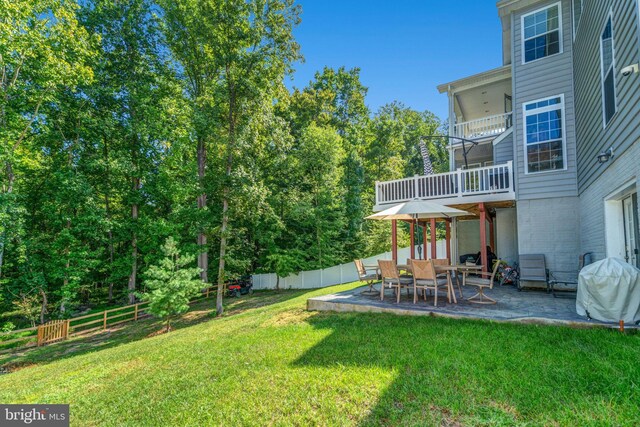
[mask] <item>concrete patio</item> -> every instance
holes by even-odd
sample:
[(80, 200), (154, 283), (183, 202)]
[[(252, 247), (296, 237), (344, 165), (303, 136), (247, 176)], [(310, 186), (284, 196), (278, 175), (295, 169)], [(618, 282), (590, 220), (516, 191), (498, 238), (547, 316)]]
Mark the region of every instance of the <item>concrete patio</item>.
[[(417, 304), (413, 304), (413, 296), (407, 297), (406, 290), (402, 292), (400, 303), (396, 303), (396, 298), (390, 289), (385, 289), (385, 298), (382, 302), (379, 296), (379, 284), (374, 285), (378, 291), (375, 295), (362, 292), (369, 290), (366, 286), (343, 292), (311, 298), (306, 302), (309, 311), (368, 312), (391, 313), (401, 315), (433, 316), (470, 319), (483, 319), (504, 322), (550, 324), (583, 327), (618, 327), (618, 323), (608, 323), (581, 317), (576, 313), (574, 293), (556, 298), (542, 290), (518, 291), (512, 285), (496, 286), (486, 294), (497, 300), (497, 304), (487, 305), (470, 303), (465, 299), (475, 294), (475, 288), (463, 288), (464, 299), (460, 298), (456, 287), (457, 303), (448, 303), (445, 293), (439, 295), (437, 308), (433, 306), (433, 296), (427, 296), (427, 302), (420, 298)], [(633, 324), (625, 327), (635, 327)]]

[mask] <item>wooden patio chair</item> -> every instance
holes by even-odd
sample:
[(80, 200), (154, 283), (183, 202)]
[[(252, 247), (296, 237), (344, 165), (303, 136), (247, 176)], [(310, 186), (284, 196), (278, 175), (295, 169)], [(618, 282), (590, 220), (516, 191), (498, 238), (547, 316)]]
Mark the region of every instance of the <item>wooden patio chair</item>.
[(373, 286), (374, 283), (379, 280), (378, 269), (373, 267), (365, 267), (363, 263), (360, 259), (353, 260), (358, 273), (359, 280), (365, 282), (369, 287), (369, 292), (374, 292), (375, 290)]
[(407, 294), (409, 297), (409, 286), (411, 286), (413, 282), (412, 278), (408, 276), (401, 276), (398, 272), (396, 261), (390, 260), (378, 260), (378, 264), (381, 272), (381, 277), (382, 279), (380, 293), (381, 300), (384, 300), (384, 290), (385, 284), (392, 288), (396, 288), (397, 303), (399, 303), (401, 290), (403, 288), (407, 288)]
[[(474, 272), (477, 276), (471, 276), (467, 277), (468, 272), (463, 270), (463, 286), (477, 286), (478, 292), (474, 295), (466, 300), (470, 302), (481, 304), (496, 304), (496, 300), (489, 297), (484, 294), (484, 289), (492, 289), (498, 269), (501, 264), (501, 260), (496, 260), (494, 267), (491, 273), (487, 272)], [(485, 277), (489, 276), (489, 278)]]
[(418, 293), (418, 289), (422, 289), (425, 301), (426, 301), (426, 290), (434, 290), (434, 306), (437, 306), (438, 292), (442, 287), (446, 287), (447, 291), (448, 301), (451, 302), (451, 287), (450, 289), (448, 274), (446, 277), (436, 274), (435, 267), (435, 260), (412, 260), (411, 264), (413, 275), (414, 297), (414, 304), (417, 303)]

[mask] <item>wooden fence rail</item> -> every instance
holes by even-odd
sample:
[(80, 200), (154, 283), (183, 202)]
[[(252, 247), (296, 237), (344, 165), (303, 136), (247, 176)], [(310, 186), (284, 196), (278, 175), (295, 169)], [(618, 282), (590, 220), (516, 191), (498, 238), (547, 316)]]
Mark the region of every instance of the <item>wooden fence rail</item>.
[[(109, 328), (126, 322), (135, 321), (151, 316), (148, 312), (148, 301), (102, 311), (68, 319), (51, 321), (35, 327), (0, 333), (0, 353), (17, 349), (36, 345), (40, 346), (74, 337)], [(190, 304), (216, 295), (215, 287), (210, 287), (202, 291), (202, 295), (190, 301)], [(5, 347), (20, 342), (25, 342), (18, 346)], [(23, 335), (14, 338), (15, 335)]]

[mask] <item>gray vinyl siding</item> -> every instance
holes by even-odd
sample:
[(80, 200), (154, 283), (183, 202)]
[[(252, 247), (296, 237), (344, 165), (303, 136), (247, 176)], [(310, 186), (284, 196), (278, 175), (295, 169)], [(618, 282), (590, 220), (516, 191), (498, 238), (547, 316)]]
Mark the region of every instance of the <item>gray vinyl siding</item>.
[[(574, 43), (574, 56), (576, 107), (578, 174), (579, 191), (582, 193), (619, 160), (631, 146), (640, 139), (640, 74), (633, 74), (627, 77), (621, 76), (621, 69), (629, 65), (640, 62), (638, 18), (638, 5), (636, 0), (600, 0), (586, 2)], [(617, 103), (616, 113), (605, 129), (603, 123), (601, 77), (600, 37), (610, 10), (612, 14), (614, 41), (615, 83)], [(596, 163), (596, 154), (613, 146), (615, 157), (605, 164)]]
[[(514, 120), (513, 153), (515, 161), (517, 199), (521, 200), (578, 196), (577, 175), (574, 100), (573, 86), (571, 0), (562, 0), (561, 4), (562, 20), (562, 53), (540, 59), (536, 61), (523, 64), (522, 57), (522, 40), (521, 17), (525, 14), (556, 3), (556, 1), (539, 2), (535, 5), (514, 12), (512, 21), (513, 51)], [(564, 122), (566, 142), (566, 170), (526, 174), (524, 146), (523, 104), (540, 99), (562, 94), (564, 96)]]
[(508, 161), (513, 160), (513, 132), (507, 136), (497, 144), (493, 146), (493, 150), (494, 164), (498, 164), (505, 163)]

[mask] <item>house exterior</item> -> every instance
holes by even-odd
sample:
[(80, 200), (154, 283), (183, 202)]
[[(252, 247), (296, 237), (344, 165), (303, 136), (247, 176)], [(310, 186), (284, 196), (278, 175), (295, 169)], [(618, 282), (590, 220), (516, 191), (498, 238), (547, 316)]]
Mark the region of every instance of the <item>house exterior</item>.
[(455, 242), (451, 257), (479, 251), (483, 244), (490, 244), (499, 257), (515, 263), (519, 254), (545, 253), (548, 268), (555, 272), (577, 271), (579, 254), (592, 251), (594, 260), (615, 255), (640, 268), (637, 189), (640, 185), (640, 78), (637, 66), (640, 61), (640, 0), (500, 0), (496, 5), (502, 25), (503, 64), (495, 69), (442, 84), (437, 89), (449, 98), (450, 173), (424, 177), (420, 176), (376, 184), (376, 211), (394, 203), (414, 198), (435, 199), (444, 204), (465, 209), (478, 215), (452, 223)]

